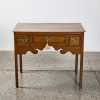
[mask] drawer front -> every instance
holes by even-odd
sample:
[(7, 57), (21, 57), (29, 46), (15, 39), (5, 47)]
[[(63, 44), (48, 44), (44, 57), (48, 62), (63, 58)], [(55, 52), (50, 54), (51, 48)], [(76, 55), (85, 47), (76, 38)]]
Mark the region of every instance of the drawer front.
[(33, 35), (32, 38), (33, 43), (43, 43), (47, 42), (47, 37), (49, 40), (49, 42), (54, 43), (65, 43), (66, 42), (66, 38), (65, 35)]
[(81, 45), (81, 35), (68, 35), (68, 43), (69, 47), (80, 47)]
[(17, 40), (16, 38), (18, 47), (21, 47), (19, 46), (24, 47), (29, 47), (30, 45), (30, 35), (17, 35)]

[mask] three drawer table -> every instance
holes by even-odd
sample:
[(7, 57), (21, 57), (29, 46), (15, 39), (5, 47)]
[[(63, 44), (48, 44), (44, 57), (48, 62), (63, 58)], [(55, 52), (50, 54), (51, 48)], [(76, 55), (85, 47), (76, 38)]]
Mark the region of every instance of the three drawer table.
[(85, 31), (81, 24), (82, 23), (18, 23), (15, 27), (13, 31), (14, 33), (14, 38), (15, 62), (15, 72), (16, 88), (18, 88), (19, 87), (18, 82), (18, 60), (17, 55), (19, 55), (20, 71), (21, 74), (22, 72), (22, 54), (26, 54), (27, 51), (31, 51), (33, 54), (37, 54), (38, 52), (38, 50), (36, 49), (42, 50), (44, 49), (46, 44), (48, 43), (49, 46), (52, 46), (56, 49), (54, 50), (59, 50), (60, 48), (60, 53), (63, 54), (64, 54), (69, 51), (73, 54), (75, 54), (75, 73), (77, 73), (78, 65), (78, 54), (80, 54), (80, 72), (79, 87), (82, 87), (82, 83), (83, 69), (83, 62), (84, 44), (84, 33)]

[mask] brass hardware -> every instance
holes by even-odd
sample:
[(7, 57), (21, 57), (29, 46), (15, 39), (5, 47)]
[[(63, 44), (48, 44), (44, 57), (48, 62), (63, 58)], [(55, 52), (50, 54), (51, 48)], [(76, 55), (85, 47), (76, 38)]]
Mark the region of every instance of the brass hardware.
[(71, 42), (75, 44), (75, 43), (79, 42), (79, 38), (73, 38), (75, 39), (71, 38)]
[(28, 39), (19, 39), (19, 41), (21, 44), (25, 44), (26, 43)]
[(53, 36), (49, 37), (48, 38), (46, 35), (45, 40), (49, 42), (53, 39)]
[(53, 36), (49, 37), (45, 37), (45, 39), (47, 42), (46, 47), (45, 45), (45, 50), (49, 50), (50, 48), (48, 44), (48, 42), (50, 42), (53, 38)]

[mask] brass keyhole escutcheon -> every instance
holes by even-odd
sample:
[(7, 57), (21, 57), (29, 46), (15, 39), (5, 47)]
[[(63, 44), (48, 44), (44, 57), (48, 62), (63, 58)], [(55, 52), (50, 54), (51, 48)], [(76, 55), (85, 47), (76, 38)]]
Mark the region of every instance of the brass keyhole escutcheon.
[(75, 39), (71, 38), (71, 42), (74, 43), (74, 44), (79, 42), (79, 38), (73, 38)]
[(21, 44), (25, 44), (28, 40), (29, 39), (19, 39), (19, 41)]

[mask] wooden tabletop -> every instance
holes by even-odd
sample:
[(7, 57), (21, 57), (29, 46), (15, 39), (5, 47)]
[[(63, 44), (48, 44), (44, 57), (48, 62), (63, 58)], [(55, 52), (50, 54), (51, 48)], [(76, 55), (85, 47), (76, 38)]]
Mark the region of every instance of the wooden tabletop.
[(18, 23), (15, 27), (13, 31), (14, 32), (85, 32), (84, 28), (82, 27), (81, 23)]

